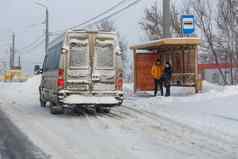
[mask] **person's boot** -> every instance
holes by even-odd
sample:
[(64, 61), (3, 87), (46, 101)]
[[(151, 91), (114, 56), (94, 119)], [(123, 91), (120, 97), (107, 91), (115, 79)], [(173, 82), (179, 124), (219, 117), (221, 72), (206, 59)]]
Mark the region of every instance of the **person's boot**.
[(170, 95), (170, 89), (168, 88), (167, 87), (165, 97), (169, 97)]

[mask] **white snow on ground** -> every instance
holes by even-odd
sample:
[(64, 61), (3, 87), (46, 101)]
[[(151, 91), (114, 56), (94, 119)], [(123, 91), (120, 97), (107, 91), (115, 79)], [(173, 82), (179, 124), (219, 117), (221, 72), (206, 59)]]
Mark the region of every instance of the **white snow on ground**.
[(191, 88), (184, 89), (180, 88), (172, 88), (172, 97), (167, 98), (165, 97), (146, 97), (142, 98), (134, 97), (129, 98), (128, 105), (134, 104), (139, 109), (158, 114), (162, 114), (167, 117), (187, 124), (190, 123), (194, 127), (200, 126), (204, 128), (215, 129), (233, 134), (238, 134), (238, 86), (228, 86), (224, 87), (211, 84), (207, 82), (204, 82), (204, 89), (202, 93), (194, 95), (193, 92), (194, 90)]
[(105, 115), (89, 116), (91, 115), (80, 116), (69, 114), (57, 116), (51, 115), (47, 109), (40, 108), (38, 100), (38, 88), (40, 80), (40, 76), (36, 76), (23, 83), (0, 83), (0, 109), (6, 112), (13, 122), (37, 145), (54, 159), (145, 159), (143, 158), (154, 159), (162, 158), (171, 159), (202, 159), (222, 159), (226, 158), (233, 159), (238, 159), (238, 86), (232, 86), (223, 87), (210, 84), (205, 82), (205, 87), (203, 93), (194, 95), (192, 89), (172, 88), (173, 96), (168, 98), (160, 97), (151, 97), (150, 93), (133, 95), (132, 89), (132, 85), (127, 84), (125, 87), (127, 97), (123, 107), (114, 108), (111, 114)]

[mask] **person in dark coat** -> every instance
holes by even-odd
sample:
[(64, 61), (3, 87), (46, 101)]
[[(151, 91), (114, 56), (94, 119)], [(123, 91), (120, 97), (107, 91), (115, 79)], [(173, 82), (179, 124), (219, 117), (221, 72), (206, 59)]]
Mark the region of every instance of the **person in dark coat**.
[(166, 92), (165, 96), (168, 96), (166, 97), (170, 96), (171, 91), (170, 93), (171, 82), (173, 70), (171, 64), (168, 62), (166, 62), (164, 73), (164, 77), (163, 77), (166, 90)]

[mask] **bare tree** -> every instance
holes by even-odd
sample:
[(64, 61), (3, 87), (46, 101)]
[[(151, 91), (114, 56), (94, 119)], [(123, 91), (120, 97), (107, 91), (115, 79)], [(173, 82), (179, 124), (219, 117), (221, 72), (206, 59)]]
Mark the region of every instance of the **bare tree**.
[[(194, 0), (192, 3), (192, 7), (194, 14), (197, 18), (197, 20), (196, 22), (198, 27), (199, 27), (204, 38), (203, 40), (204, 40), (207, 45), (209, 50), (212, 54), (214, 57), (216, 65), (217, 64), (219, 64), (219, 51), (218, 53), (217, 46), (219, 45), (219, 41), (216, 32), (216, 25), (214, 19), (214, 10), (211, 8), (210, 1), (206, 0)], [(224, 72), (223, 72), (221, 68), (218, 68), (218, 70), (221, 76), (224, 83), (225, 84), (227, 84), (226, 76)]]
[(238, 14), (237, 13), (236, 6), (237, 0), (229, 0), (223, 1), (225, 0), (219, 0), (218, 5), (219, 10), (218, 11), (218, 16), (216, 20), (218, 28), (219, 31), (222, 36), (219, 36), (220, 43), (220, 47), (222, 51), (226, 53), (226, 57), (228, 57), (230, 65), (230, 77), (232, 86), (234, 84), (233, 71), (233, 65), (235, 61), (237, 64), (237, 59), (235, 55), (237, 55), (238, 51), (237, 47), (238, 41), (238, 33), (236, 28), (237, 24), (237, 18)]
[(171, 13), (170, 17), (171, 15), (171, 20), (172, 30), (177, 36), (181, 34), (181, 27), (180, 14), (181, 16), (180, 12), (182, 11), (177, 10), (176, 5), (173, 3), (171, 6)]
[(139, 23), (149, 39), (150, 40), (156, 40), (161, 38), (163, 34), (163, 19), (161, 10), (158, 5), (158, 2), (156, 1), (148, 8), (146, 8), (144, 12), (145, 16), (143, 17), (141, 22), (139, 22)]
[(130, 61), (131, 61), (129, 56), (128, 53), (128, 44), (125, 39), (125, 38), (122, 37), (119, 32), (116, 31), (118, 30), (117, 29), (113, 21), (107, 20), (105, 20), (103, 21), (97, 25), (97, 29), (103, 31), (108, 32), (117, 32), (118, 36), (119, 38), (119, 44), (122, 54), (123, 66), (125, 71), (124, 72), (126, 79), (126, 80), (130, 81), (131, 79), (131, 75), (132, 65)]
[(181, 13), (184, 14), (191, 14), (192, 10), (192, 5), (193, 1), (191, 0), (183, 0), (183, 3), (181, 9)]
[(109, 32), (117, 32), (119, 39), (119, 42), (120, 48), (123, 54), (127, 54), (125, 52), (127, 51), (128, 47), (127, 43), (125, 39), (121, 37), (120, 33), (118, 32), (117, 31), (117, 30), (113, 21), (107, 20), (105, 20), (103, 21), (97, 25), (97, 29), (102, 31)]
[(107, 20), (102, 21), (101, 23), (97, 24), (97, 29), (102, 31), (109, 32), (115, 32), (116, 30), (116, 28), (113, 22), (114, 21)]
[[(144, 13), (144, 17), (142, 19), (139, 23), (141, 27), (145, 32), (149, 40), (156, 40), (162, 38), (163, 32), (163, 21), (162, 8), (159, 6), (157, 1), (155, 1), (150, 7), (145, 9)], [(173, 36), (177, 36), (181, 35), (181, 26), (180, 17), (185, 11), (185, 9), (186, 8), (187, 9), (189, 5), (189, 3), (185, 1), (184, 6), (187, 6), (184, 8), (179, 10), (175, 7), (178, 6), (174, 3), (171, 4), (170, 13), (171, 27), (170, 29)]]

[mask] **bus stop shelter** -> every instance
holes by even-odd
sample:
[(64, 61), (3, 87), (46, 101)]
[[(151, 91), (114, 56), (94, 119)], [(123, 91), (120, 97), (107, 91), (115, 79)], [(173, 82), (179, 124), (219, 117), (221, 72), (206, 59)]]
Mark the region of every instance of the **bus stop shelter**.
[(133, 70), (134, 74), (134, 92), (143, 91), (152, 91), (154, 88), (154, 82), (151, 73), (151, 69), (155, 61), (159, 58), (164, 66), (167, 61), (170, 62), (173, 68), (173, 75), (171, 83), (172, 86), (189, 87), (193, 87), (197, 93), (201, 88), (201, 83), (199, 79), (198, 64), (198, 47), (201, 41), (200, 38), (195, 38), (183, 37), (181, 38), (168, 38), (149, 42), (140, 44), (134, 45), (129, 48), (133, 50), (134, 62), (134, 66)]

